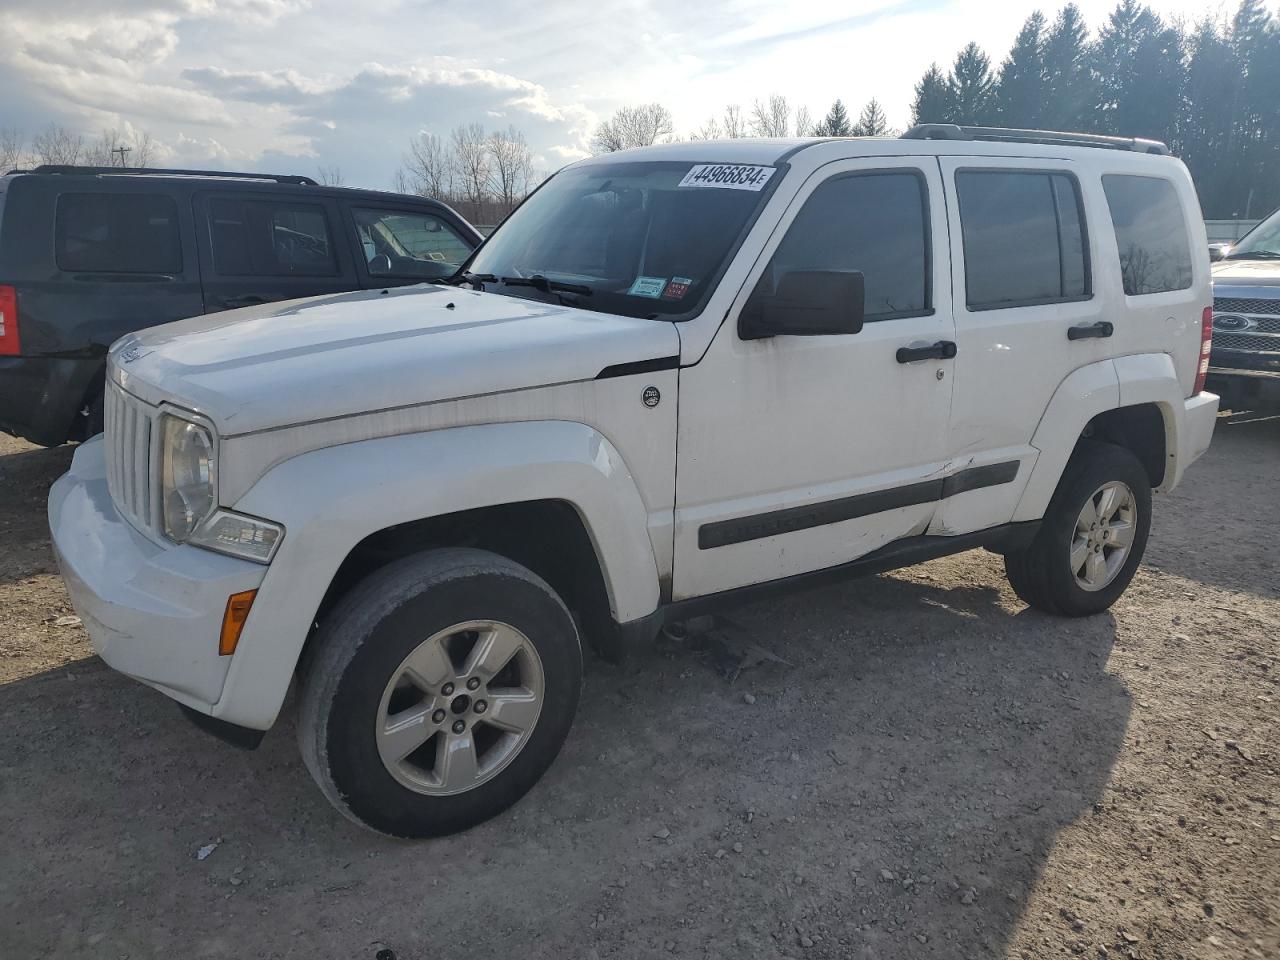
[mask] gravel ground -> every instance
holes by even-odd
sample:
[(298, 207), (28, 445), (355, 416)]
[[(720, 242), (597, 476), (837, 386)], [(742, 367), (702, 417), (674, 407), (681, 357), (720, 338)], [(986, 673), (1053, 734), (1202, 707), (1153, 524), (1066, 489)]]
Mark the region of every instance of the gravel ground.
[(513, 811), (464, 835), (416, 845), (361, 832), (329, 808), (299, 762), (289, 714), (254, 753), (243, 753), (198, 733), (163, 696), (111, 672), (93, 656), (52, 567), (43, 512), (45, 490), (70, 457), (0, 438), (0, 803), (0, 957), (570, 958), (661, 957), (1047, 958), (1065, 955), (1140, 958), (1280, 958), (1280, 594), (1276, 488), (1280, 475), (1280, 418), (1223, 417), (1213, 448), (1176, 494), (1159, 498), (1148, 562), (1112, 613), (1071, 623), (1025, 609), (1006, 585), (998, 558), (978, 551), (888, 575), (737, 610), (732, 617), (788, 663), (752, 666), (730, 684), (707, 651), (671, 641), (652, 658), (620, 668), (592, 661), (578, 722), (562, 755), (545, 779)]

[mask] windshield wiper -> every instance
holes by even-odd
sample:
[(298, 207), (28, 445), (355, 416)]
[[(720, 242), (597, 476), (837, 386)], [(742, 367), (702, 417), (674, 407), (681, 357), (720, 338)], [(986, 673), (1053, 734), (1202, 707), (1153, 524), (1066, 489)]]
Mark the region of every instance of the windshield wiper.
[(1222, 259), (1229, 260), (1267, 260), (1280, 259), (1280, 252), (1266, 251), (1255, 251), (1229, 254)]
[(439, 283), (451, 285), (458, 285), (464, 283), (476, 285), (488, 282), (495, 282), (499, 279), (496, 275), (490, 274), (478, 274), (467, 271), (461, 271), (449, 277), (441, 279)]
[(593, 289), (585, 285), (552, 280), (538, 273), (528, 277), (499, 277), (495, 280), (505, 285), (516, 286), (528, 286), (545, 293), (554, 292), (570, 293), (585, 296), (593, 295)]

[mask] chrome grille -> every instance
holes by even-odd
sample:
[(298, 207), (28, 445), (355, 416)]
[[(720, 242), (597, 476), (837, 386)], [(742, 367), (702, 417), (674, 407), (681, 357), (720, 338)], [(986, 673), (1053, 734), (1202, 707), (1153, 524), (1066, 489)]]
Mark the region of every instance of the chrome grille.
[(1227, 313), (1280, 316), (1280, 298), (1274, 299), (1264, 299), (1217, 297), (1214, 301), (1214, 312)]
[(109, 382), (105, 393), (104, 428), (108, 486), (117, 510), (140, 531), (151, 533), (154, 524), (151, 497), (151, 445), (153, 409), (128, 393), (113, 382)]
[(1262, 336), (1245, 333), (1225, 333), (1216, 330), (1213, 336), (1212, 345), (1214, 349), (1241, 350), (1246, 351), (1280, 353), (1280, 336)]

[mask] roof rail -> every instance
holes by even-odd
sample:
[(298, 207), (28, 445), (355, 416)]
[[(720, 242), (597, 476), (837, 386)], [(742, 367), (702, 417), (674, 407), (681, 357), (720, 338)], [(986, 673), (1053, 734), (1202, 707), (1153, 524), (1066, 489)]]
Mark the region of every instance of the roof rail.
[(916, 124), (902, 135), (902, 139), (920, 139), (1033, 143), (1060, 146), (1084, 146), (1123, 150), (1152, 154), (1169, 155), (1170, 151), (1165, 143), (1151, 139), (1118, 137), (1084, 133), (960, 125), (940, 123)]
[(101, 166), (57, 165), (46, 164), (38, 166), (29, 171), (12, 171), (44, 175), (54, 174), (117, 175), (140, 176), (176, 176), (255, 180), (291, 184), (318, 186), (315, 180), (307, 176), (187, 169), (109, 167)]

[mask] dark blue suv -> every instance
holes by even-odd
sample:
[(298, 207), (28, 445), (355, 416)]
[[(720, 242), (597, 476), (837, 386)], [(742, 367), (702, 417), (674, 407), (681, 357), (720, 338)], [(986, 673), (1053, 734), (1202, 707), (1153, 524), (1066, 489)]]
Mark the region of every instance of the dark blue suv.
[(128, 332), (208, 312), (292, 298), (424, 282), (451, 275), (482, 239), (478, 232), (445, 204), (421, 197), (320, 185), (306, 177), (196, 171), (45, 166), (0, 176), (0, 429), (48, 447), (101, 431), (104, 355), (112, 342)]

